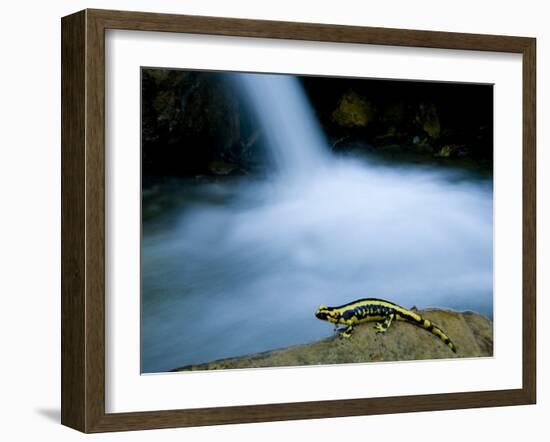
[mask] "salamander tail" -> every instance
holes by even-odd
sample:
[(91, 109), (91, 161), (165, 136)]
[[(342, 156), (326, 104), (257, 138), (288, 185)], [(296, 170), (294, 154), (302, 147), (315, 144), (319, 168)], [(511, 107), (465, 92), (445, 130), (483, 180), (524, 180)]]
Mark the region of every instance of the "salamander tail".
[(419, 319), (415, 321), (417, 324), (438, 337), (456, 354), (457, 350), (455, 345), (446, 333), (441, 328), (434, 324), (432, 322), (417, 315)]

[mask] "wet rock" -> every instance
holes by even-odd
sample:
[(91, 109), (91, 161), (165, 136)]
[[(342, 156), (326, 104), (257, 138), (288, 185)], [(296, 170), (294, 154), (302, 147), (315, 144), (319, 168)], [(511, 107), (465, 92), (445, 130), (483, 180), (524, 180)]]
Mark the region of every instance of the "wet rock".
[(351, 338), (347, 339), (335, 335), (317, 342), (240, 357), (219, 360), (203, 364), (184, 367), (177, 370), (206, 370), (265, 367), (333, 364), (390, 361), (484, 357), (493, 356), (493, 324), (489, 319), (477, 313), (431, 309), (419, 311), (422, 316), (436, 324), (446, 331), (457, 347), (457, 354), (453, 353), (440, 339), (420, 327), (404, 322), (394, 322), (385, 334), (376, 334), (372, 323), (363, 324), (357, 327)]
[(435, 140), (436, 140), (440, 137), (441, 129), (439, 116), (435, 104), (425, 104), (423, 103), (419, 105), (417, 113), (415, 117), (416, 121), (428, 136)]
[(436, 157), (447, 158), (457, 155), (459, 151), (459, 147), (456, 145), (452, 144), (449, 144), (442, 146), (440, 150), (434, 154)]
[(221, 161), (214, 161), (209, 164), (209, 170), (215, 175), (228, 175), (232, 173), (237, 170), (238, 166), (234, 164), (229, 163), (219, 160)]
[(143, 74), (143, 88), (142, 93), (144, 102), (142, 120), (143, 170), (145, 175), (178, 175), (207, 173), (211, 162), (222, 159), (223, 155), (235, 155), (243, 140), (241, 103), (234, 89), (229, 86), (223, 74), (159, 69), (144, 69)]
[(417, 136), (413, 138), (411, 147), (414, 152), (421, 154), (429, 154), (433, 153), (433, 148), (429, 141), (430, 140), (426, 137), (419, 139), (421, 138)]
[(371, 124), (374, 118), (376, 111), (375, 105), (358, 94), (354, 91), (350, 90), (343, 95), (332, 115), (333, 122), (340, 126), (348, 128), (363, 128)]

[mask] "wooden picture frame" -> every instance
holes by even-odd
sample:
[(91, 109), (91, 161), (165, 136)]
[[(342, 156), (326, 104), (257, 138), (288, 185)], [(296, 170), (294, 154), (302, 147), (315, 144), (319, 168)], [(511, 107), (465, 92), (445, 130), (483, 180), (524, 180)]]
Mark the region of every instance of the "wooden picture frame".
[[(536, 42), (533, 38), (300, 23), (99, 10), (85, 10), (62, 18), (62, 342), (62, 424), (84, 432), (98, 432), (316, 418), (529, 404), (534, 404), (536, 399), (536, 154), (535, 150), (536, 80), (535, 68)], [(110, 414), (105, 411), (105, 94), (105, 29), (152, 31), (315, 41), (516, 53), (522, 55), (523, 77), (523, 265), (522, 359), (523, 377), (522, 387), (518, 389), (355, 399), (140, 412)]]

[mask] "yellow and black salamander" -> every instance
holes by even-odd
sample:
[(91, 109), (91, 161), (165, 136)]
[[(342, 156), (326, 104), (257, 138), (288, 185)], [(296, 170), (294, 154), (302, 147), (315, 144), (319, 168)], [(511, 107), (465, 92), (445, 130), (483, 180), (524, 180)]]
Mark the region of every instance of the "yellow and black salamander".
[(360, 299), (338, 307), (329, 307), (322, 305), (316, 311), (315, 316), (319, 319), (335, 324), (335, 330), (337, 330), (339, 325), (343, 325), (347, 326), (344, 330), (340, 331), (340, 335), (344, 337), (350, 337), (356, 325), (360, 323), (371, 322), (377, 322), (375, 328), (378, 333), (385, 333), (390, 326), (393, 320), (404, 321), (408, 322), (423, 328), (432, 333), (442, 340), (452, 351), (456, 353), (456, 348), (454, 344), (444, 331), (430, 321), (424, 318), (414, 311), (406, 309), (394, 303), (380, 299), (372, 298)]

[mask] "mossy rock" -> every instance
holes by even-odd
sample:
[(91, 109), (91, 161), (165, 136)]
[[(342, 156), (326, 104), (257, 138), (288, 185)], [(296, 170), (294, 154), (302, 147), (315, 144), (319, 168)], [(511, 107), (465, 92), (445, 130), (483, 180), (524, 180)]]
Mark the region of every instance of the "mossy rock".
[(435, 104), (420, 104), (416, 116), (416, 121), (427, 134), (432, 139), (436, 140), (440, 137), (441, 131), (441, 127), (439, 118), (437, 110)]
[(210, 172), (216, 175), (228, 175), (236, 171), (239, 166), (219, 160), (218, 161), (214, 161), (210, 163), (208, 167)]
[(448, 144), (441, 147), (441, 149), (437, 152), (435, 153), (435, 157), (446, 158), (457, 156), (456, 155), (459, 150), (459, 146), (452, 144)]
[(343, 95), (332, 115), (332, 121), (343, 127), (350, 128), (363, 128), (371, 124), (376, 113), (375, 105), (358, 94), (354, 91), (350, 90)]

